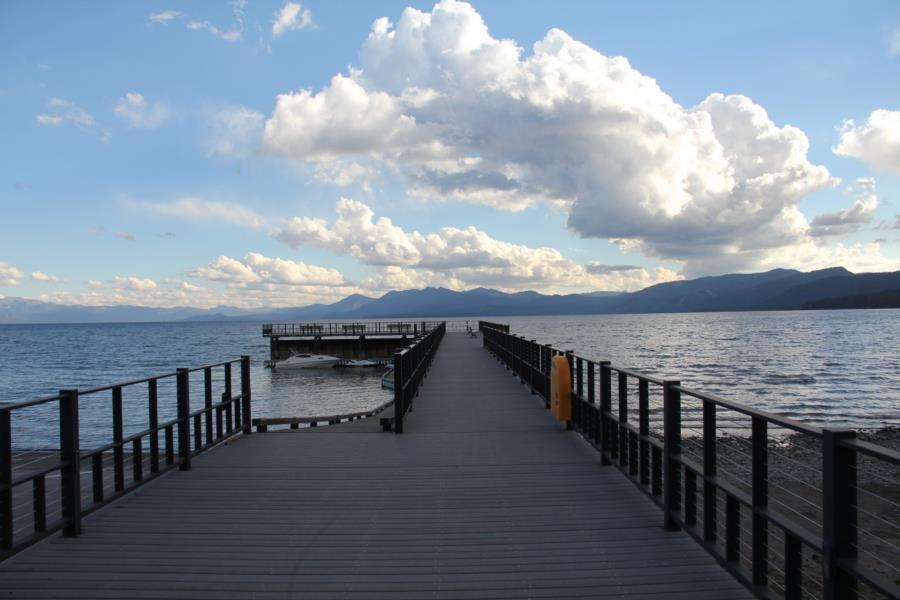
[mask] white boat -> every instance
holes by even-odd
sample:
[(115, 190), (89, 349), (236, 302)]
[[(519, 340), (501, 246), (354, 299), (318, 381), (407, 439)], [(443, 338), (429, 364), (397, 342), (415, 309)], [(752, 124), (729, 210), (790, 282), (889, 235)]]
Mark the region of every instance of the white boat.
[(381, 381), (381, 385), (383, 389), (388, 389), (392, 390), (395, 388), (394, 369), (391, 365), (387, 370), (382, 376)]
[(276, 362), (273, 366), (278, 369), (293, 368), (326, 368), (335, 366), (339, 363), (341, 359), (337, 357), (325, 355), (303, 354), (296, 354), (286, 359)]

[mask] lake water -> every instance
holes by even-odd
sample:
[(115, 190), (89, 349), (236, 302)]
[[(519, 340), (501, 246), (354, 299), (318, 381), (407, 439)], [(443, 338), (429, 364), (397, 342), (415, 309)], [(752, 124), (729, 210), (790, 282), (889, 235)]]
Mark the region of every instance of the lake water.
[[(900, 310), (864, 310), (856, 311), (828, 311), (526, 317), (490, 317), (491, 321), (511, 324), (511, 331), (593, 359), (610, 359), (614, 365), (634, 368), (653, 375), (679, 378), (685, 385), (811, 423), (871, 428), (900, 425)], [(287, 372), (262, 368), (270, 348), (259, 323), (213, 323), (0, 325), (0, 402), (15, 402), (56, 393), (59, 388), (86, 388), (173, 371), (177, 367), (193, 367), (247, 354), (252, 357), (254, 416), (314, 416), (370, 409), (390, 399), (390, 393), (380, 388), (380, 369), (342, 369)], [(100, 430), (107, 442), (109, 402), (93, 397), (82, 402), (82, 437), (89, 443)], [(18, 440), (55, 439), (46, 424), (55, 422), (55, 415), (43, 408), (13, 421)], [(132, 414), (147, 402), (140, 395), (126, 399), (126, 415)], [(140, 431), (144, 417), (129, 420), (126, 430)], [(161, 419), (173, 412), (161, 399)]]

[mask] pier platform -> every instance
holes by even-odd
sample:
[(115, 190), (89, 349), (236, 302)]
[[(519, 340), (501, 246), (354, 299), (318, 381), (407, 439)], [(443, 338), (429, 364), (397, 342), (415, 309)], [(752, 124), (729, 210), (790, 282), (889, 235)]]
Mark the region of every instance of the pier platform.
[(685, 533), (664, 531), (660, 509), (615, 468), (600, 465), (600, 456), (580, 436), (553, 420), (538, 398), (482, 347), (482, 339), (448, 332), (407, 418), (402, 436), (355, 426), (243, 435), (193, 459), (191, 471), (173, 471), (85, 518), (83, 535), (74, 539), (54, 536), (0, 564), (0, 598), (28, 598), (333, 599), (392, 598), (592, 598), (725, 599), (749, 598), (751, 594)]

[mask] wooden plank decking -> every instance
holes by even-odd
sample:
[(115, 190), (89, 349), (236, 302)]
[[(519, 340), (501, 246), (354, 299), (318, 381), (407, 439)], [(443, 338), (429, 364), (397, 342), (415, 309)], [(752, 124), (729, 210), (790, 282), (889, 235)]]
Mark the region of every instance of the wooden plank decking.
[(685, 534), (663, 532), (661, 512), (613, 467), (600, 467), (598, 457), (578, 436), (555, 423), (539, 401), (481, 347), (481, 341), (462, 334), (447, 334), (402, 435), (337, 428), (329, 436), (305, 431), (253, 434), (195, 459), (192, 472), (174, 472), (86, 518), (81, 538), (52, 538), (0, 565), (0, 598), (323, 598), (681, 598), (746, 598), (750, 595)]

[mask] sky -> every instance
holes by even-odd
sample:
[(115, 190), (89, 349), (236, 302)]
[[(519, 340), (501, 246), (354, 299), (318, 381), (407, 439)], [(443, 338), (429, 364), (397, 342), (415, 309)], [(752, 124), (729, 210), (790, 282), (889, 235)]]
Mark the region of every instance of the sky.
[(150, 2), (1, 2), (0, 23), (0, 295), (71, 304), (263, 308), (335, 301), (355, 292), (376, 297), (390, 290), (438, 286), (461, 290), (479, 287), (549, 293), (634, 290), (662, 282), (724, 273), (843, 266), (855, 272), (900, 270), (900, 4), (894, 0), (850, 2), (590, 1), (295, 2), (162, 0)]

